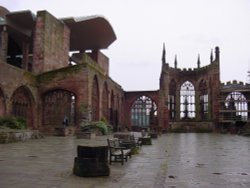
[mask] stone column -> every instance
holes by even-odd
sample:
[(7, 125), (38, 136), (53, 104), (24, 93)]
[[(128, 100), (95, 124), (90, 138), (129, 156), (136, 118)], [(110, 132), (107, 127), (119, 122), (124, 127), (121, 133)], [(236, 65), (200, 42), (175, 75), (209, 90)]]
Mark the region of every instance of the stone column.
[(23, 41), (22, 48), (23, 57), (22, 62), (22, 66), (24, 70), (28, 70), (28, 66), (29, 56), (29, 43), (25, 41), (24, 43)]
[(0, 61), (1, 62), (6, 62), (7, 53), (8, 49), (8, 34), (6, 30), (7, 29), (5, 25), (3, 28), (3, 29), (0, 34), (0, 59), (3, 61)]

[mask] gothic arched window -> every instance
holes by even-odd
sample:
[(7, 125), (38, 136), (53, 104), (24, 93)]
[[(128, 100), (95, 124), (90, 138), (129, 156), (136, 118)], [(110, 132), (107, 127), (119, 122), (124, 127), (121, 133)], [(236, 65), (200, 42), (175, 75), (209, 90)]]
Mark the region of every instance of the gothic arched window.
[(169, 114), (169, 118), (173, 120), (174, 119), (176, 118), (176, 82), (173, 80), (172, 80), (169, 85), (169, 89), (168, 104)]
[(207, 83), (203, 80), (202, 79), (199, 85), (199, 90), (200, 94), (199, 98), (200, 102), (200, 115), (201, 119), (205, 120), (206, 119), (208, 118), (208, 98)]
[(109, 97), (107, 84), (105, 81), (102, 94), (102, 115), (107, 121), (109, 117), (109, 108), (108, 103), (109, 105), (108, 100), (109, 102)]
[(100, 120), (99, 119), (99, 87), (97, 77), (95, 76), (93, 80), (92, 89), (92, 115), (91, 120), (96, 121)]
[(195, 91), (194, 87), (192, 83), (188, 81), (187, 81), (183, 83), (180, 90), (180, 118), (184, 119), (187, 118), (194, 118), (196, 114), (195, 113)]
[(231, 118), (236, 118), (236, 116), (240, 116), (242, 120), (247, 120), (248, 114), (247, 112), (248, 108), (247, 100), (245, 96), (242, 93), (238, 92), (232, 92), (226, 97), (225, 104), (226, 109), (231, 110)]
[[(44, 94), (43, 99), (43, 123), (46, 125), (60, 126), (64, 122), (66, 126), (69, 125), (75, 125), (75, 119), (76, 114), (75, 112), (76, 100), (76, 95), (68, 91), (60, 89), (56, 89), (58, 90), (53, 90), (48, 92)], [(66, 125), (66, 122), (63, 121), (68, 121)]]
[(152, 99), (146, 96), (141, 96), (137, 98), (133, 104), (131, 110), (131, 125), (134, 126), (144, 127), (149, 127), (150, 124), (153, 124), (156, 119), (157, 115), (157, 107), (155, 103)]

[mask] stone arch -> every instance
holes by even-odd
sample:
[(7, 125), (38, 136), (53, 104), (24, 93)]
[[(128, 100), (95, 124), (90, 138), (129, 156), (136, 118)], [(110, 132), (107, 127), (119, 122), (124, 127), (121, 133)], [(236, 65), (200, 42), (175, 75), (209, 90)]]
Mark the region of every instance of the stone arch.
[(98, 80), (96, 74), (93, 79), (92, 86), (91, 102), (91, 106), (92, 118), (93, 121), (98, 121), (99, 119), (99, 108), (100, 110), (99, 105), (100, 100), (99, 98), (100, 94), (99, 96), (99, 85)]
[(42, 99), (43, 113), (42, 111), (43, 116), (42, 121), (43, 121), (43, 125), (49, 128), (50, 129), (55, 127), (66, 126), (70, 126), (68, 125), (74, 126), (76, 122), (76, 95), (73, 93), (67, 90), (61, 89), (54, 89), (48, 91), (43, 94)]
[(114, 92), (115, 91), (111, 90), (110, 99), (110, 115), (109, 113), (110, 117), (109, 121), (111, 125), (114, 125), (115, 123), (115, 97)]
[(30, 90), (25, 86), (20, 86), (20, 87), (16, 89), (12, 95), (11, 100), (11, 112), (10, 110), (11, 115), (17, 117), (21, 117), (25, 119), (28, 128), (34, 128), (34, 98)]
[(6, 111), (6, 104), (4, 94), (0, 86), (0, 117), (3, 117), (5, 115)]
[(237, 120), (235, 119), (242, 120), (247, 120), (248, 118), (248, 103), (246, 98), (244, 94), (240, 92), (236, 91), (232, 91), (234, 92), (229, 93), (226, 98), (225, 101), (225, 108), (230, 112), (226, 114), (226, 119), (233, 120)]
[(153, 125), (157, 124), (157, 106), (155, 102), (154, 102), (152, 98), (144, 95), (140, 95), (142, 96), (137, 97), (135, 101), (134, 101), (130, 110), (131, 112), (131, 126), (135, 129), (149, 128), (151, 126), (155, 126)]
[(208, 93), (208, 85), (206, 81), (207, 80), (201, 79), (199, 83), (199, 87), (198, 85), (199, 89), (199, 91), (201, 94), (205, 94)]
[(193, 84), (189, 81), (185, 81), (181, 86), (180, 91), (180, 118), (182, 119), (186, 119), (195, 118), (196, 113), (195, 104), (195, 88)]
[(109, 94), (107, 82), (105, 81), (103, 86), (102, 97), (102, 117), (106, 119), (107, 121), (109, 118)]

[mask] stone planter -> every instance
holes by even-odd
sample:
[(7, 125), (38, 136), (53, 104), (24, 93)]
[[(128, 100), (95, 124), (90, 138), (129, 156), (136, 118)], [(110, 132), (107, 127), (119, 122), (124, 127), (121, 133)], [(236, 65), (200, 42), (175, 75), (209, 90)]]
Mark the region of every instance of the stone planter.
[(8, 131), (4, 131), (0, 132), (0, 143), (9, 143), (14, 142), (25, 141), (31, 139), (38, 139), (43, 138), (43, 137), (38, 130), (12, 130)]
[(80, 132), (76, 133), (77, 140), (78, 139), (92, 139), (96, 137), (96, 133), (88, 132)]
[(110, 169), (108, 165), (108, 147), (106, 146), (96, 146), (92, 147), (88, 146), (78, 146), (77, 149), (77, 157), (75, 157), (73, 171), (74, 174), (81, 177), (92, 177), (105, 176), (109, 176), (110, 174)]

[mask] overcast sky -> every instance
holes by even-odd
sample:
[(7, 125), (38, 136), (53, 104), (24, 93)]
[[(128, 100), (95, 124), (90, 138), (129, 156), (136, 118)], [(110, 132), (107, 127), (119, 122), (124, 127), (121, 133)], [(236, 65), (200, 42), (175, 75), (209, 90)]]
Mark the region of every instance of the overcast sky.
[(177, 55), (178, 67), (183, 68), (192, 68), (197, 67), (197, 58), (200, 53), (201, 67), (210, 64), (209, 58), (211, 51), (216, 46), (220, 46), (221, 56), (221, 81), (225, 82), (233, 80), (248, 81), (247, 72), (250, 68), (250, 0), (38, 0), (1, 0), (1, 5), (11, 11), (30, 10), (35, 14), (39, 10), (47, 10), (56, 17), (71, 17), (95, 15), (102, 15), (110, 22), (117, 36), (117, 40), (107, 49), (102, 51), (110, 58), (110, 76), (127, 91), (134, 90), (154, 90), (159, 88), (159, 81), (161, 66), (162, 47), (164, 42), (166, 47), (166, 60), (173, 68), (175, 54)]

